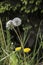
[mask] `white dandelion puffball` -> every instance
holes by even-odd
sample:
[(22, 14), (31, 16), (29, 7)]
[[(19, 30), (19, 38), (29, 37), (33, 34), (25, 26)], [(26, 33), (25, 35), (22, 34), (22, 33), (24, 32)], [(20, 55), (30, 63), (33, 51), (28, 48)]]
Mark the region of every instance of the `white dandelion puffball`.
[(6, 28), (9, 28), (12, 22), (12, 20), (9, 20), (6, 24)]
[(17, 17), (12, 20), (12, 24), (16, 27), (16, 26), (20, 26), (21, 24), (21, 19)]

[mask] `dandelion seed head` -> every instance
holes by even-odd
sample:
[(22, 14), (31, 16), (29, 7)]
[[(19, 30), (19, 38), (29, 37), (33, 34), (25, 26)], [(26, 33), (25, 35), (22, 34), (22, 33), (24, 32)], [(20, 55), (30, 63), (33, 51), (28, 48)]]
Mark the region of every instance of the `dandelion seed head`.
[(21, 19), (17, 17), (15, 17), (12, 21), (13, 24), (16, 28), (16, 26), (20, 26), (21, 24)]
[(12, 22), (12, 20), (9, 20), (6, 24), (6, 28), (9, 28)]

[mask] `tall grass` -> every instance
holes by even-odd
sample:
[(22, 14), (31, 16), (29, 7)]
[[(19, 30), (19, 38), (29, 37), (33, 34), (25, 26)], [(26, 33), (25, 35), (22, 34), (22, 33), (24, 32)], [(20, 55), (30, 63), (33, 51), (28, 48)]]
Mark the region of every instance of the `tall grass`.
[[(39, 26), (38, 33), (37, 32), (36, 41), (35, 41), (35, 47), (34, 47), (34, 50), (30, 54), (29, 53), (24, 53), (23, 49), (24, 49), (24, 47), (28, 39), (31, 34), (29, 34), (29, 36), (27, 37), (27, 33), (28, 33), (29, 28), (24, 32), (24, 35), (22, 39), (22, 37), (19, 31), (19, 34), (17, 33), (17, 30), (13, 27), (14, 33), (15, 32), (21, 44), (22, 49), (20, 51), (13, 51), (13, 49), (11, 49), (11, 47), (12, 45), (11, 45), (12, 42), (11, 41), (10, 31), (8, 29), (6, 29), (6, 33), (7, 35), (6, 35), (6, 40), (5, 40), (5, 36), (4, 36), (3, 27), (2, 27), (2, 22), (0, 18), (0, 65), (38, 65), (39, 61), (43, 58), (43, 52), (41, 58), (39, 58), (39, 53), (42, 46), (43, 40), (42, 40), (42, 37), (40, 37), (40, 39), (41, 40), (39, 44), (39, 48), (38, 49), (36, 47), (37, 46), (37, 41), (39, 36), (41, 36), (41, 34), (39, 34), (40, 33), (40, 26)], [(38, 50), (36, 51), (36, 49)], [(19, 30), (20, 31), (20, 30)], [(27, 38), (27, 39), (26, 38)], [(32, 50), (32, 49), (31, 49)]]

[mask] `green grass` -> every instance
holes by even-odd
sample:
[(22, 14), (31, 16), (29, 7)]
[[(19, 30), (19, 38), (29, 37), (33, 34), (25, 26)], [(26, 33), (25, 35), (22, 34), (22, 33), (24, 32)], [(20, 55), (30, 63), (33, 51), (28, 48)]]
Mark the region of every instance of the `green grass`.
[[(13, 49), (13, 47), (11, 43), (12, 43), (11, 40), (10, 32), (7, 28), (6, 31), (6, 35), (7, 33), (6, 37), (6, 41), (5, 39), (5, 35), (3, 31), (2, 22), (0, 18), (0, 65), (38, 65), (38, 64), (41, 59), (42, 57), (43, 59), (43, 52), (41, 58), (39, 60), (39, 55), (40, 49), (43, 45), (43, 43), (41, 33), (39, 35), (40, 29), (40, 25), (38, 31), (36, 38), (35, 45), (34, 49), (30, 54), (26, 53), (23, 52), (24, 47), (28, 39), (31, 34), (30, 33), (28, 37), (27, 38), (28, 29), (30, 29), (30, 27), (27, 28), (26, 26), (27, 29), (24, 31), (24, 36), (22, 38), (21, 34), (18, 35), (18, 34), (15, 28), (13, 27), (12, 27), (18, 38), (21, 44), (22, 49), (20, 50), (22, 51), (13, 51), (12, 47)], [(37, 45), (37, 41), (39, 36), (40, 36), (40, 40), (42, 41), (40, 41), (38, 49), (36, 47)], [(37, 49), (37, 51), (35, 50)], [(20, 30), (19, 32), (20, 33)], [(15, 47), (14, 46), (14, 48), (15, 48)], [(32, 49), (31, 48), (31, 50), (32, 50)], [(22, 55), (22, 53), (23, 53), (23, 54)]]

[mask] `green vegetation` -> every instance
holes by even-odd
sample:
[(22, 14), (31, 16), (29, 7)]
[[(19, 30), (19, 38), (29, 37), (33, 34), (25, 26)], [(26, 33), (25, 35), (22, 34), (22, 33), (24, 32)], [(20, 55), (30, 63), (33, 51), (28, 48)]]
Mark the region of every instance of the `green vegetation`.
[[(0, 2), (0, 65), (39, 65), (41, 62), (42, 64), (41, 65), (43, 65), (43, 2), (42, 0), (35, 0), (37, 1), (33, 0), (3, 0), (1, 1)], [(11, 23), (9, 27), (10, 27), (10, 29), (6, 28), (6, 22), (10, 20), (14, 21), (12, 20), (16, 17), (20, 18), (22, 22), (21, 22), (20, 26), (14, 26), (12, 23), (11, 21)], [(31, 39), (34, 37), (35, 38), (33, 40), (29, 40), (31, 35), (33, 35)], [(28, 41), (28, 45), (25, 44), (27, 44)], [(25, 45), (26, 46), (26, 50), (25, 47)], [(22, 32), (21, 30), (22, 28)], [(15, 39), (16, 37), (16, 41)], [(19, 47), (18, 45), (19, 43)], [(34, 43), (33, 41), (34, 40)], [(24, 50), (25, 49), (25, 52)]]

